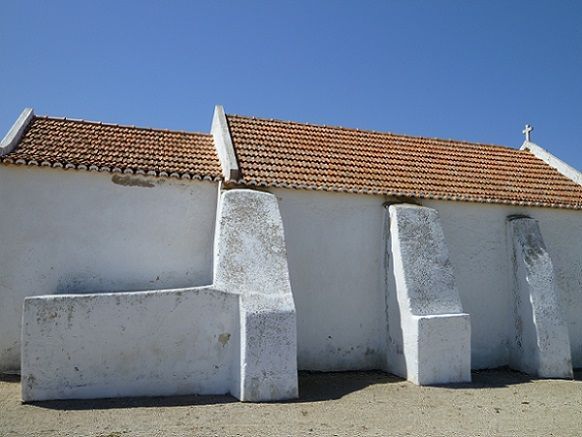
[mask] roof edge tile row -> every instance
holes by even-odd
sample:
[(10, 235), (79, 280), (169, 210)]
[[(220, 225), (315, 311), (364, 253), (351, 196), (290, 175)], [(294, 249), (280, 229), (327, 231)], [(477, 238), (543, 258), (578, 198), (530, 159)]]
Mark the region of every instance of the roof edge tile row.
[[(71, 169), (95, 172), (207, 181), (223, 181), (228, 186), (267, 187), (423, 199), (582, 210), (581, 174), (538, 146), (519, 149), (499, 145), (406, 135), (334, 126), (225, 114), (223, 108), (217, 104), (209, 133), (203, 133), (132, 126), (77, 119), (34, 115), (32, 109), (26, 108), (0, 144), (0, 162), (6, 165)], [(565, 175), (560, 166), (569, 170)]]
[[(582, 187), (554, 166), (536, 156), (529, 150), (521, 150), (505, 146), (362, 130), (343, 127), (233, 115), (227, 115), (233, 143), (237, 153), (241, 174), (237, 184), (242, 185), (417, 198), (572, 209), (582, 210)], [(390, 164), (396, 159), (401, 161), (396, 165)]]

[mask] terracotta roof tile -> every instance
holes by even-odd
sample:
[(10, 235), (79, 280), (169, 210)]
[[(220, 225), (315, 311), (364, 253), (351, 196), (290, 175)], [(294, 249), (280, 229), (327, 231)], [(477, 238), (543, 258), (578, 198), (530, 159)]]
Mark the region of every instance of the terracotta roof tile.
[(227, 118), (241, 173), (240, 184), (413, 197), (582, 209), (582, 187), (564, 176), (531, 153), (507, 147), (350, 129), (228, 115)]
[(221, 178), (221, 167), (210, 134), (182, 132), (114, 125), (80, 120), (71, 120), (37, 116), (31, 122), (16, 148), (10, 153), (0, 159), (6, 164), (20, 164), (142, 174), (173, 177), (217, 180)]
[[(529, 152), (507, 147), (323, 126), (229, 115), (227, 117), (241, 173), (240, 184), (250, 185), (468, 201), (582, 209), (582, 187), (564, 176)], [(221, 179), (220, 163), (210, 134), (170, 131), (46, 117), (34, 117), (15, 150), (0, 159), (6, 164), (21, 164), (213, 180)]]

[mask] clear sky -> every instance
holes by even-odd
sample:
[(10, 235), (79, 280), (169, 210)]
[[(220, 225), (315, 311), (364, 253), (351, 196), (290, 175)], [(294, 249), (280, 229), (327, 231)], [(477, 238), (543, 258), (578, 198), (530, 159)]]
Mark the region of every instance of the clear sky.
[(523, 140), (523, 123), (534, 124), (533, 141), (582, 170), (582, 1), (464, 1), (460, 0), (392, 1), (253, 1), (249, 0), (169, 1), (37, 1), (3, 0), (0, 4), (0, 129), (2, 137), (24, 107), (32, 106), (36, 113), (142, 126), (208, 132), (215, 103), (224, 104), (225, 112), (434, 137), (461, 139), (519, 147)]

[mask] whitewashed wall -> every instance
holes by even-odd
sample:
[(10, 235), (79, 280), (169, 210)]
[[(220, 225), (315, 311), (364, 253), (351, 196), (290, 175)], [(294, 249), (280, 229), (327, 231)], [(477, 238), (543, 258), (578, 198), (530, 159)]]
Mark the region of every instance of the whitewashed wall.
[(508, 240), (506, 217), (513, 214), (524, 214), (538, 220), (543, 237), (555, 267), (557, 280), (561, 293), (562, 307), (567, 313), (574, 367), (582, 367), (582, 247), (582, 212), (559, 209), (517, 207), (460, 202), (424, 201), (424, 205), (436, 208), (440, 212), (442, 226), (449, 246), (451, 260), (455, 268), (457, 283), (465, 312), (471, 313), (472, 331), (472, 350), (473, 368), (485, 368), (508, 364), (510, 341), (515, 333), (512, 294), (513, 267), (510, 262), (511, 244)]
[(506, 218), (509, 214), (526, 213), (525, 209), (480, 204), (476, 203), (424, 201), (423, 205), (438, 209), (453, 266), (464, 311), (471, 315), (472, 338), (472, 368), (491, 368), (509, 364), (510, 332), (513, 328), (513, 317), (512, 266), (510, 262), (510, 251), (512, 247), (507, 237)]
[(533, 211), (531, 216), (540, 220), (540, 227), (553, 263), (559, 288), (562, 293), (561, 298), (562, 306), (566, 311), (566, 319), (568, 323), (572, 353), (573, 368), (582, 368), (582, 212), (569, 212), (563, 211), (559, 214), (554, 214), (548, 210)]
[(23, 326), (22, 395), (23, 401), (55, 399), (101, 398), (131, 396), (168, 396), (192, 394), (227, 394), (239, 379), (238, 347), (239, 317), (239, 295), (205, 287), (206, 288), (139, 292), (44, 296), (26, 298)]
[(298, 347), (298, 369), (325, 370), (379, 369), (383, 367), (386, 334), (383, 259), (384, 243), (382, 237), (384, 210), (381, 197), (279, 189), (271, 191), (277, 196), (285, 230), (290, 277), (297, 313)]
[(0, 370), (18, 369), (20, 365), (20, 324), (22, 304), (25, 296), (60, 293), (78, 293), (175, 288), (210, 284), (212, 280), (212, 248), (218, 187), (217, 183), (94, 173), (84, 171), (0, 166)]
[[(278, 198), (285, 227), (291, 282), (297, 310), (298, 330), (298, 360), (300, 369), (323, 370), (382, 368), (387, 338), (385, 292), (387, 285), (394, 294), (391, 271), (385, 282), (384, 258), (385, 240), (383, 197), (337, 193), (273, 189)], [(506, 216), (514, 214), (525, 214), (539, 220), (541, 230), (555, 266), (557, 279), (563, 294), (563, 306), (567, 311), (574, 367), (582, 367), (582, 222), (582, 212), (557, 209), (517, 207), (463, 202), (425, 201), (421, 204), (438, 210), (449, 250), (464, 311), (471, 315), (472, 333), (472, 368), (491, 368), (508, 364), (510, 341), (514, 333), (512, 290), (513, 273), (510, 258), (511, 245), (507, 241)]]
[[(167, 179), (127, 178), (112, 181), (112, 175), (60, 170), (0, 166), (0, 370), (19, 368), (20, 309), (25, 296), (58, 293), (140, 290), (206, 285), (212, 282), (212, 246), (218, 184)], [(297, 311), (298, 361), (300, 369), (323, 370), (371, 369), (385, 367), (385, 352), (387, 339), (385, 290), (394, 291), (390, 273), (385, 271), (385, 209), (383, 196), (375, 196), (295, 190), (271, 189), (278, 199), (285, 229), (291, 283)], [(512, 214), (525, 214), (537, 219), (553, 262), (567, 315), (574, 368), (582, 366), (582, 212), (557, 209), (527, 208), (461, 202), (425, 201), (421, 203), (439, 211), (464, 310), (472, 316), (472, 368), (484, 368), (508, 365), (510, 340), (514, 334), (510, 245), (507, 240), (506, 217)]]

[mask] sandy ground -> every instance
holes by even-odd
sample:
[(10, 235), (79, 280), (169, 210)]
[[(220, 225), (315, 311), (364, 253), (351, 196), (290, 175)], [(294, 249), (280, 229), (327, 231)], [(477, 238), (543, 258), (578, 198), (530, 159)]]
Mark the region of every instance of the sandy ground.
[(568, 436), (582, 435), (582, 372), (578, 372), (574, 381), (548, 380), (532, 380), (525, 375), (507, 370), (477, 372), (473, 373), (473, 383), (442, 387), (419, 387), (395, 377), (379, 372), (358, 372), (300, 375), (301, 398), (295, 402), (263, 404), (243, 404), (228, 396), (191, 396), (187, 397), (110, 399), (93, 401), (53, 401), (24, 406), (19, 399), (20, 382), (16, 377), (3, 377), (0, 381), (0, 436), (74, 436), (81, 435), (119, 437), (126, 436), (199, 435), (203, 436), (308, 435), (342, 436), (427, 435), (487, 436), (491, 435)]

